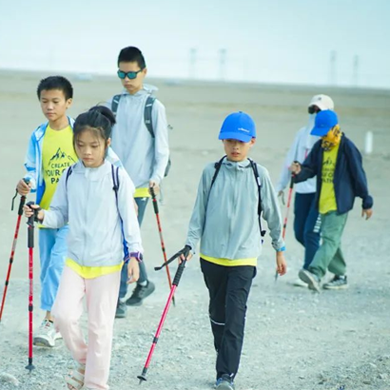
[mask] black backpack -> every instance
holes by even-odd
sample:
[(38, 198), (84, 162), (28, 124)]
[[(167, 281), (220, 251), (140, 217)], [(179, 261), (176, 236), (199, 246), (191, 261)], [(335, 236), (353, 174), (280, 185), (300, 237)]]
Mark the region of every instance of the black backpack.
[[(260, 230), (261, 237), (265, 237), (266, 231), (262, 229), (261, 216), (262, 209), (261, 208), (261, 183), (257, 167), (257, 165), (253, 160), (248, 158), (249, 161), (253, 170), (256, 182), (258, 189), (258, 218)], [(219, 161), (214, 164), (215, 170), (215, 172), (212, 178), (209, 193), (210, 195), (211, 190), (221, 168), (223, 161), (226, 157), (226, 155), (219, 160)]]
[[(155, 137), (152, 120), (152, 113), (153, 105), (156, 99), (156, 97), (150, 94), (147, 98), (145, 105), (144, 112), (144, 122), (153, 140)], [(123, 95), (119, 94), (113, 97), (111, 104), (111, 110), (114, 114), (116, 116), (120, 100)], [(168, 175), (171, 165), (171, 159), (169, 158), (166, 168), (165, 167), (164, 178)], [(168, 129), (172, 129), (172, 126), (168, 125)]]

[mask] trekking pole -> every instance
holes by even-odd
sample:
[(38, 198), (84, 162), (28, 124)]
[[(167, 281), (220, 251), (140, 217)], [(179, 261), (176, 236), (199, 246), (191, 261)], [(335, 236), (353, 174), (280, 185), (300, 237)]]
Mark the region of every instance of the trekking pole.
[(285, 217), (283, 225), (283, 229), (282, 236), (283, 240), (285, 238), (286, 230), (288, 219), (289, 211), (291, 203), (293, 189), (294, 183), (294, 175), (292, 175), (290, 183), (288, 196), (287, 201), (287, 208)]
[[(284, 240), (286, 233), (287, 223), (288, 221), (289, 211), (291, 203), (292, 196), (294, 183), (294, 175), (291, 176), (291, 177), (288, 195), (287, 202), (287, 208), (285, 216), (283, 226), (282, 237)], [(278, 277), (278, 273), (276, 270), (275, 277), (275, 282), (277, 281)]]
[[(28, 365), (25, 367), (31, 372), (35, 367), (33, 364), (33, 259), (34, 237), (34, 221), (36, 220), (38, 209), (33, 209), (34, 213), (28, 219), (27, 226), (28, 224), (28, 239), (29, 261), (28, 267), (29, 271), (29, 302), (28, 306), (29, 318), (28, 347)], [(27, 206), (33, 205), (35, 202), (28, 202)]]
[[(164, 263), (167, 263), (167, 258), (165, 246), (163, 238), (161, 224), (159, 215), (159, 211), (157, 199), (153, 187), (150, 187), (150, 191), (152, 198), (153, 206), (156, 217), (157, 224), (160, 238), (162, 252), (163, 252)], [(166, 269), (167, 276), (169, 287), (171, 290), (172, 288), (172, 284), (170, 272), (168, 265), (167, 264)], [(175, 298), (173, 295), (172, 300), (172, 302), (175, 307)]]
[[(21, 196), (18, 212), (18, 216), (14, 235), (9, 262), (8, 270), (7, 273), (5, 283), (0, 311), (0, 323), (1, 321), (3, 312), (9, 283), (15, 251), (21, 222), (21, 218), (23, 213), (23, 208), (26, 200), (26, 196)], [(17, 189), (13, 199), (12, 197), (11, 212), (14, 208), (14, 201), (18, 194)], [(28, 184), (30, 180), (24, 179), (25, 183)]]
[[(175, 291), (178, 286), (186, 265), (187, 260), (183, 260), (179, 266), (177, 270), (173, 281), (171, 290), (161, 318), (156, 332), (145, 364), (141, 375), (136, 377), (140, 380), (139, 384), (147, 380), (146, 376), (151, 360), (153, 353), (161, 333), (162, 329), (164, 323)], [(166, 266), (181, 255), (184, 255), (185, 259), (187, 259), (189, 252), (191, 248), (189, 246), (184, 246), (186, 247), (178, 252), (160, 267), (155, 267), (155, 270), (159, 270)]]

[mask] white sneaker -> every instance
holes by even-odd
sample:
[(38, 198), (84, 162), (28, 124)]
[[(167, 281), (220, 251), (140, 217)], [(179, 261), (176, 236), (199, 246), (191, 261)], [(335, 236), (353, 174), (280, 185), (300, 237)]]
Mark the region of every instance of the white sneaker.
[(292, 282), (293, 286), (298, 287), (308, 288), (308, 284), (303, 281), (302, 280), (298, 278), (299, 279), (296, 279), (293, 283)]
[(36, 336), (35, 335), (33, 341), (34, 345), (48, 347), (54, 347), (55, 345), (55, 341), (58, 339), (62, 338), (61, 334), (55, 330), (54, 324), (48, 320), (46, 319), (45, 319), (40, 326)]

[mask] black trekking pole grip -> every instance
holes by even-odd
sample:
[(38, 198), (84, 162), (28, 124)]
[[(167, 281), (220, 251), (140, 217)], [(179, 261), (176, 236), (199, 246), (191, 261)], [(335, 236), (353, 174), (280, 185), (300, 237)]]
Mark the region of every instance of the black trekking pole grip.
[(185, 269), (187, 260), (183, 260), (179, 266), (177, 270), (172, 284), (176, 286), (178, 286), (181, 278), (183, 274), (184, 270)]
[(32, 215), (32, 216), (28, 218), (28, 248), (34, 248), (34, 215)]
[(156, 197), (156, 195), (154, 191), (154, 188), (152, 187), (150, 187), (150, 191), (152, 199), (152, 202), (155, 214), (158, 214), (159, 213), (158, 204)]
[(23, 215), (23, 208), (25, 204), (26, 198), (26, 196), (22, 195), (24, 196), (21, 196), (18, 212), (18, 215)]

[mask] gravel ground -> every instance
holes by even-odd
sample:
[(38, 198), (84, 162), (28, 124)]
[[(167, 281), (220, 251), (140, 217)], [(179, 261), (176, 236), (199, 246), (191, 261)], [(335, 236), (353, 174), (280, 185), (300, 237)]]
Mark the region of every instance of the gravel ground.
[[(350, 288), (344, 291), (316, 293), (292, 286), (302, 262), (302, 248), (295, 242), (292, 231), (292, 212), (287, 233), (287, 250), (288, 274), (274, 283), (274, 255), (267, 239), (248, 303), (247, 327), (241, 365), (236, 381), (236, 390), (390, 390), (390, 263), (389, 182), (390, 92), (378, 91), (261, 86), (196, 83), (169, 85), (157, 81), (160, 90), (158, 95), (166, 105), (170, 121), (174, 127), (170, 138), (173, 166), (165, 187), (165, 206), (161, 208), (161, 217), (168, 254), (182, 247), (201, 171), (207, 162), (218, 160), (223, 152), (216, 138), (222, 119), (229, 112), (239, 109), (249, 112), (257, 120), (259, 136), (251, 157), (269, 169), (272, 180), (276, 182), (283, 159), (296, 131), (306, 122), (306, 104), (315, 93), (326, 93), (333, 97), (345, 132), (362, 149), (367, 128), (375, 133), (374, 153), (364, 158), (370, 189), (375, 201), (373, 218), (367, 222), (360, 218), (360, 199), (350, 213), (343, 239), (343, 249), (347, 260)], [(213, 385), (215, 356), (207, 312), (208, 301), (197, 258), (193, 259), (187, 267), (176, 295), (177, 305), (170, 310), (152, 361), (143, 389), (163, 390), (184, 389), (211, 389)], [(0, 390), (56, 390), (64, 388), (63, 377), (71, 360), (61, 340), (54, 349), (34, 348), (34, 363), (36, 368), (30, 375), (25, 368), (27, 361), (27, 271), (26, 229), (23, 221), (4, 314), (0, 329)], [(23, 174), (22, 163), (28, 137), (42, 118), (34, 91), (41, 75), (0, 74), (0, 116), (5, 127), (15, 130), (4, 133), (0, 156), (0, 179), (0, 274), (2, 281), (6, 272), (16, 214), (9, 211), (9, 203), (16, 181)], [(127, 319), (116, 320), (110, 380), (111, 390), (128, 390), (138, 388), (137, 377), (141, 372), (168, 295), (165, 272), (153, 273), (152, 267), (161, 262), (161, 251), (152, 207), (148, 207), (142, 231), (150, 277), (157, 284), (156, 292), (144, 301), (143, 306), (129, 309)], [(77, 95), (70, 115), (74, 115), (118, 92), (118, 81), (113, 78), (97, 78), (88, 84), (72, 79)], [(44, 314), (39, 310), (38, 259), (36, 261), (34, 326), (38, 326)], [(16, 110), (23, 106), (23, 115)]]

